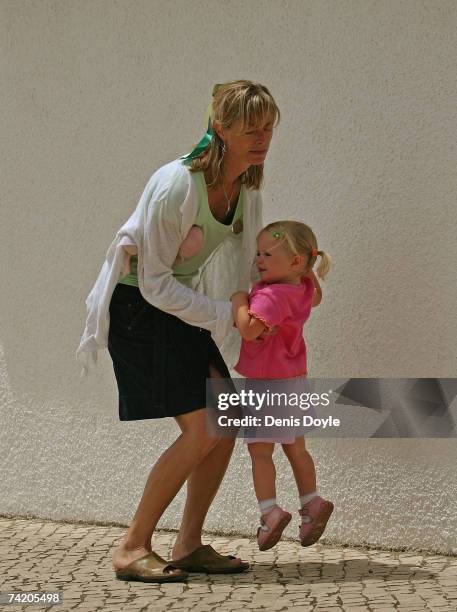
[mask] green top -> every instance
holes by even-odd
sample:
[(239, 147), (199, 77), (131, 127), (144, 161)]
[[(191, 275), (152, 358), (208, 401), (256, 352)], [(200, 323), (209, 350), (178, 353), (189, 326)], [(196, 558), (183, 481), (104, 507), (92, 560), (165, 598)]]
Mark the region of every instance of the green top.
[[(193, 289), (193, 282), (201, 267), (216, 248), (224, 239), (228, 235), (232, 234), (232, 227), (237, 220), (243, 221), (244, 185), (242, 185), (233, 218), (230, 224), (221, 223), (214, 218), (209, 207), (208, 194), (203, 172), (192, 172), (191, 175), (196, 185), (198, 197), (198, 212), (194, 224), (203, 229), (204, 241), (202, 249), (194, 256), (173, 266), (173, 276), (181, 283)], [(123, 284), (138, 286), (137, 267), (138, 259), (135, 255), (130, 258), (130, 274), (120, 278), (119, 282)], [(238, 236), (242, 236), (242, 232)]]

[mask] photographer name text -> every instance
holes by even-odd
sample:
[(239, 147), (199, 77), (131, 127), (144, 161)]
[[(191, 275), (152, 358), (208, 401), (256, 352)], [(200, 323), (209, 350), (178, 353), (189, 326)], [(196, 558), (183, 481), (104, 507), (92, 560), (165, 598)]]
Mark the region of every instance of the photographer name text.
[(293, 416), (285, 417), (274, 417), (270, 415), (260, 416), (255, 416), (247, 415), (241, 418), (232, 418), (225, 415), (218, 416), (218, 425), (222, 427), (293, 427), (303, 426), (308, 427), (320, 427), (325, 430), (328, 427), (340, 427), (340, 419), (335, 418), (331, 415), (323, 418), (317, 418), (310, 415), (304, 415), (300, 417)]

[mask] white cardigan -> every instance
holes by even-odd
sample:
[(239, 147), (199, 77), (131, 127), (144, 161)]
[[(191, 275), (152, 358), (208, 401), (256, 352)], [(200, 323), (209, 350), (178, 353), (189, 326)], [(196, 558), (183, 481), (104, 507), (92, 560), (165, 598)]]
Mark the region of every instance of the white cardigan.
[(234, 327), (229, 296), (237, 290), (249, 290), (250, 281), (255, 281), (255, 268), (253, 264), (255, 258), (256, 236), (262, 227), (262, 203), (260, 191), (245, 189), (243, 220), (244, 227), (241, 236), (227, 237), (211, 255), (203, 267), (195, 291), (178, 282), (173, 276), (171, 267), (181, 243), (190, 229), (197, 215), (198, 203), (197, 190), (188, 168), (178, 159), (158, 169), (149, 180), (134, 212), (117, 233), (107, 252), (106, 259), (95, 283), (86, 300), (87, 312), (86, 326), (76, 355), (83, 367), (82, 374), (86, 373), (91, 365), (96, 363), (98, 351), (107, 347), (109, 326), (109, 306), (114, 289), (121, 275), (124, 255), (123, 245), (135, 245), (138, 250), (138, 284), (142, 296), (155, 307), (178, 317), (187, 323), (209, 330), (219, 347)]

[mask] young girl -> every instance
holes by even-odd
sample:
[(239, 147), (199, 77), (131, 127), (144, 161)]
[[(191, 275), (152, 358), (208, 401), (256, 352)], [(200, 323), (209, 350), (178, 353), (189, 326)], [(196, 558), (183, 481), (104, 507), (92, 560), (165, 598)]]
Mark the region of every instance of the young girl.
[[(316, 274), (323, 280), (329, 269), (331, 260), (328, 254), (317, 249), (316, 236), (306, 224), (292, 221), (278, 221), (265, 227), (258, 235), (256, 262), (261, 280), (250, 293), (238, 292), (231, 297), (235, 322), (243, 339), (239, 360), (234, 369), (242, 375), (254, 379), (282, 379), (295, 388), (305, 383), (307, 372), (306, 349), (302, 334), (303, 325), (309, 317), (312, 306), (317, 305), (321, 298), (320, 286), (312, 270), (318, 255), (322, 258)], [(292, 468), (298, 489), (302, 522), (299, 533), (302, 546), (311, 546), (321, 537), (334, 506), (332, 502), (323, 499), (316, 493), (316, 477), (313, 459), (306, 449), (303, 435), (291, 429), (287, 438), (259, 437), (246, 439), (251, 457), (254, 486), (259, 505), (261, 516), (257, 537), (260, 550), (267, 550), (277, 543), (284, 529), (291, 520), (291, 514), (280, 508), (276, 501), (275, 478), (276, 474), (272, 456), (275, 442), (280, 442)]]

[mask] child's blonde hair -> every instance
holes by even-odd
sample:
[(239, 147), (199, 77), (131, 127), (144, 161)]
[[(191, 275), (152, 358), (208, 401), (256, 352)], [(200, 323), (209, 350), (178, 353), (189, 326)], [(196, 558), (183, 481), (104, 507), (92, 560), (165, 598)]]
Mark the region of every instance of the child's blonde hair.
[(324, 280), (331, 266), (331, 258), (328, 253), (318, 249), (317, 240), (315, 234), (309, 226), (301, 222), (284, 220), (285, 221), (276, 221), (267, 225), (260, 233), (267, 232), (278, 240), (278, 245), (282, 243), (294, 255), (308, 255), (308, 261), (305, 269), (312, 269), (319, 255), (321, 260), (317, 270), (318, 277)]

